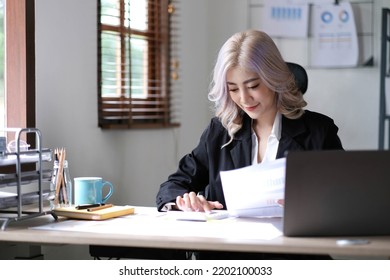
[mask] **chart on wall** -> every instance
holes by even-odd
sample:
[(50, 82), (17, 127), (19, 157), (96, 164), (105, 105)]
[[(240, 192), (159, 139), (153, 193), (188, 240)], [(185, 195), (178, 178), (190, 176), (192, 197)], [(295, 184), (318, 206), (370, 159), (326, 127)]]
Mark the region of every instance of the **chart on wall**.
[(274, 1), (265, 1), (263, 10), (261, 16), (264, 24), (267, 28), (266, 32), (271, 36), (277, 37), (296, 38), (306, 38), (308, 35), (309, 13), (309, 4), (295, 4), (290, 2), (286, 2), (281, 0), (276, 0)]
[(314, 5), (312, 13), (312, 30), (313, 38), (311, 46), (310, 61), (311, 66), (316, 67), (356, 67), (358, 64), (358, 58), (359, 52), (356, 27), (353, 11), (350, 3), (346, 2), (343, 2), (337, 5), (331, 4)]
[(307, 67), (336, 68), (364, 66), (373, 65), (373, 42), (374, 38), (373, 25), (374, 0), (368, 0), (341, 1), (327, 0), (249, 0), (249, 27), (265, 31), (272, 37), (286, 60), (295, 62)]

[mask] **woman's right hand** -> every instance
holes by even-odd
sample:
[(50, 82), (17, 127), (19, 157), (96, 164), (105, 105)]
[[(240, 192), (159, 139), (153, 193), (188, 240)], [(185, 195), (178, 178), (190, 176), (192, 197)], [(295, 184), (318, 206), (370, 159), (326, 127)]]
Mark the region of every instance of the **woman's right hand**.
[(209, 212), (213, 209), (221, 209), (224, 207), (223, 206), (220, 202), (216, 201), (207, 201), (205, 197), (202, 195), (198, 195), (194, 192), (189, 192), (191, 193), (186, 193), (182, 196), (178, 196), (176, 199), (176, 206), (179, 210), (186, 211), (205, 212)]
[(284, 199), (279, 199), (275, 202), (282, 207), (284, 207), (284, 201), (285, 203)]

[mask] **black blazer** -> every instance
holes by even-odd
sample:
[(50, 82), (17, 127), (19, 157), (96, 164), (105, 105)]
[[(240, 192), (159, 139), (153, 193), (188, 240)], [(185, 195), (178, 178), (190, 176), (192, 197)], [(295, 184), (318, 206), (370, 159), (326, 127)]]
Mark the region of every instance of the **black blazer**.
[[(236, 134), (232, 143), (221, 149), (222, 145), (228, 142), (230, 138), (226, 130), (217, 118), (213, 118), (208, 126), (204, 131), (197, 146), (193, 151), (182, 158), (179, 163), (178, 170), (169, 176), (167, 181), (161, 184), (156, 199), (158, 211), (167, 203), (176, 201), (176, 197), (190, 191), (205, 193), (208, 200), (213, 201), (218, 201), (226, 207), (220, 176), (220, 171), (231, 170), (251, 165), (252, 161), (251, 154), (252, 145), (251, 136), (251, 119), (245, 114), (242, 128)], [(332, 119), (324, 115), (306, 110), (301, 118), (294, 120), (282, 116), (282, 130), (277, 153), (277, 158), (285, 157), (289, 151), (320, 150), (343, 149), (341, 142), (337, 134), (338, 128)]]

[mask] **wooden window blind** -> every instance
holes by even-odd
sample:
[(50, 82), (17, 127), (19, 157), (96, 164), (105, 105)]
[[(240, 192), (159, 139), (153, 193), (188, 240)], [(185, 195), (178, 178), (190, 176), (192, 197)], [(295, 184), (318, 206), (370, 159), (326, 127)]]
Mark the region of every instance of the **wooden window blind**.
[(178, 32), (173, 32), (177, 10), (173, 1), (165, 0), (98, 0), (98, 118), (99, 126), (106, 129), (129, 128), (143, 128), (170, 127), (178, 125), (174, 120), (174, 109), (171, 92), (172, 84), (178, 77), (175, 69), (178, 65), (176, 59), (172, 57), (173, 44), (177, 41), (171, 38)]

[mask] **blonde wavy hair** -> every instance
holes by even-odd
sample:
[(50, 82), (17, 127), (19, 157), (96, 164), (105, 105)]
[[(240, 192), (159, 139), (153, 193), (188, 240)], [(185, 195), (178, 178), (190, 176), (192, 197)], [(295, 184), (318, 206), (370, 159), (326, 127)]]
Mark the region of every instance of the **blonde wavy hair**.
[(214, 102), (215, 115), (219, 118), (223, 126), (227, 129), (230, 139), (223, 147), (231, 143), (236, 132), (240, 130), (242, 126), (243, 116), (244, 112), (234, 103), (229, 94), (226, 79), (226, 75), (229, 69), (239, 66), (251, 72), (257, 73), (266, 86), (273, 91), (276, 95), (278, 110), (281, 114), (288, 118), (293, 119), (299, 118), (304, 112), (303, 108), (307, 105), (302, 94), (296, 85), (294, 76), (290, 71), (273, 40), (264, 32), (256, 30), (248, 30), (246, 31), (237, 33), (230, 37), (224, 44), (220, 50), (217, 59), (213, 72), (212, 80), (208, 97), (210, 101)]

